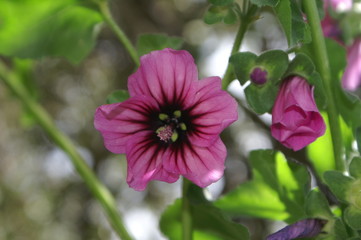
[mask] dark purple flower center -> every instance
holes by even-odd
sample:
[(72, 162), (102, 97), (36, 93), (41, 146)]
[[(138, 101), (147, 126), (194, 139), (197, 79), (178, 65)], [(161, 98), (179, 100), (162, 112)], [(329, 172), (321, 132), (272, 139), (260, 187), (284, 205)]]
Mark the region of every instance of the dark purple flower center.
[(176, 110), (171, 114), (160, 113), (158, 116), (160, 123), (156, 124), (159, 126), (156, 130), (157, 137), (162, 141), (167, 143), (170, 142), (176, 142), (178, 139), (180, 134), (183, 135), (187, 129), (187, 127), (183, 120), (182, 116), (182, 112), (180, 110)]
[(267, 79), (267, 71), (262, 69), (258, 67), (257, 67), (255, 68), (254, 68), (250, 76), (251, 81), (256, 84), (258, 85), (262, 85), (262, 84), (266, 83)]

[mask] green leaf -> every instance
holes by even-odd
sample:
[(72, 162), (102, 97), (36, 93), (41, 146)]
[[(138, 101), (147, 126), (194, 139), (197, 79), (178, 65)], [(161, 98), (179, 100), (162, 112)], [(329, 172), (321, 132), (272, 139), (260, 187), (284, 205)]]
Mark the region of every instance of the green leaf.
[(357, 178), (361, 178), (361, 157), (359, 156), (355, 157), (354, 157), (351, 162), (349, 166), (349, 172), (352, 177)]
[(329, 219), (333, 218), (333, 215), (331, 211), (327, 200), (325, 196), (318, 189), (314, 189), (310, 191), (306, 197), (305, 210), (308, 217), (313, 218), (319, 218), (328, 220)]
[(344, 217), (346, 224), (350, 226), (352, 229), (357, 230), (361, 230), (361, 209), (357, 208), (356, 207), (351, 205), (346, 209), (344, 213)]
[(204, 22), (208, 24), (214, 24), (222, 21), (226, 24), (233, 24), (238, 20), (236, 10), (235, 10), (237, 5), (236, 4), (232, 4), (230, 5), (211, 5), (207, 11), (204, 16)]
[(329, 150), (333, 148), (331, 134), (330, 130), (329, 125), (328, 117), (326, 113), (321, 112), (323, 118), (326, 125), (326, 129), (325, 134), (309, 145), (306, 148), (308, 156), (319, 176), (323, 179), (324, 172), (331, 170), (335, 170), (336, 168), (334, 156), (333, 151)]
[(278, 4), (279, 0), (250, 0), (251, 2), (252, 3), (260, 7), (265, 6), (269, 6), (274, 7)]
[(329, 187), (333, 193), (338, 199), (339, 200), (346, 203), (348, 202), (347, 196), (347, 192), (351, 185), (353, 181), (353, 179), (342, 174), (341, 172), (337, 171), (328, 171), (324, 173), (324, 179), (326, 183)]
[(361, 127), (359, 127), (356, 129), (356, 133), (355, 136), (356, 134), (356, 139), (359, 153), (361, 154)]
[(183, 44), (183, 39), (178, 37), (170, 37), (164, 34), (144, 34), (139, 36), (137, 43), (137, 47), (138, 55), (141, 56), (155, 50), (161, 50), (165, 48), (180, 49)]
[[(314, 142), (307, 146), (307, 153), (310, 160), (314, 166), (319, 176), (323, 179), (324, 172), (330, 170), (334, 170), (336, 169), (333, 151), (330, 151), (333, 147), (328, 118), (327, 114), (323, 112), (321, 113), (326, 125), (326, 131), (324, 135), (320, 137)], [(344, 146), (346, 151), (350, 151), (353, 139), (352, 134), (349, 128), (343, 120), (342, 117), (339, 117), (339, 121), (341, 129), (343, 141)]]
[(46, 0), (1, 0), (0, 5), (0, 54), (13, 57), (28, 58), (32, 58), (36, 59), (48, 56), (64, 57), (73, 63), (78, 63), (88, 55), (95, 45), (95, 40), (97, 33), (96, 25), (102, 21), (101, 15), (95, 11), (82, 5), (83, 1), (79, 0), (64, 0), (60, 1)]
[(252, 167), (252, 180), (241, 185), (237, 188), (215, 202), (215, 205), (225, 211), (232, 216), (243, 215), (293, 222), (306, 217), (303, 209), (304, 203), (304, 189), (308, 186), (309, 176), (306, 169), (294, 163), (287, 161), (282, 154), (269, 150), (257, 150), (250, 153), (250, 163)]
[(229, 60), (233, 67), (237, 78), (240, 82), (242, 86), (244, 84), (250, 79), (250, 75), (255, 64), (257, 57), (258, 56), (253, 53), (249, 52), (241, 52), (235, 54), (231, 56)]
[[(204, 203), (202, 204), (191, 204), (191, 211), (193, 223), (193, 237), (197, 240), (237, 240), (235, 239), (244, 240), (249, 239), (248, 230), (243, 226), (233, 222), (226, 218), (219, 209), (215, 207), (210, 203)], [(161, 217), (160, 224), (160, 229), (169, 239), (176, 240), (182, 240), (181, 208), (182, 200), (178, 198), (174, 203), (165, 210)]]
[(285, 210), (286, 206), (280, 199), (278, 193), (265, 183), (259, 180), (252, 180), (252, 181), (244, 183), (215, 202), (215, 205), (220, 208), (232, 217), (243, 216), (257, 217), (276, 220), (284, 220), (290, 218), (290, 214)]
[(347, 232), (346, 226), (345, 225), (341, 219), (336, 219), (335, 224), (334, 222), (333, 232), (334, 232), (336, 236), (335, 240), (347, 239), (349, 236)]
[(311, 41), (310, 29), (308, 24), (304, 21), (302, 13), (299, 8), (296, 2), (292, 0), (282, 0), (275, 6), (274, 10), (277, 16), (284, 31), (290, 47), (295, 45), (299, 43), (307, 43)]
[(106, 103), (109, 104), (117, 103), (122, 102), (128, 99), (129, 98), (129, 94), (128, 91), (124, 90), (116, 90), (107, 96)]

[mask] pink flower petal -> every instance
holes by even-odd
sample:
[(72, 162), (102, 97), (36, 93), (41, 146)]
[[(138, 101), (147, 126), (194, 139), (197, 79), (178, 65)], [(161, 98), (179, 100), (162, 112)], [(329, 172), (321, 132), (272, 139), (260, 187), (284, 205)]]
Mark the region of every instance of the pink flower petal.
[(130, 187), (131, 187), (138, 191), (141, 191), (145, 189), (149, 181), (154, 180), (159, 180), (164, 181), (170, 183), (175, 182), (179, 178), (179, 174), (175, 174), (165, 170), (163, 167), (163, 162), (165, 158), (166, 149), (167, 149), (164, 145), (158, 144), (157, 139), (154, 138), (154, 133), (150, 131), (148, 132), (143, 131), (135, 135), (128, 141), (126, 149), (126, 153), (128, 164), (128, 172), (127, 181)]
[(197, 185), (201, 187), (205, 187), (219, 180), (223, 176), (224, 168), (224, 163), (226, 156), (226, 149), (223, 143), (220, 138), (217, 138), (211, 146), (207, 147), (200, 147), (193, 145), (189, 143), (185, 143), (180, 147), (174, 147), (169, 148), (167, 152), (167, 156), (164, 162), (164, 167), (167, 171), (182, 175), (190, 180)]
[(147, 96), (137, 96), (120, 103), (110, 104), (101, 106), (96, 110), (94, 124), (95, 128), (100, 131), (104, 139), (105, 148), (114, 153), (125, 153), (125, 145), (135, 133), (142, 131), (149, 131), (149, 123), (150, 113), (158, 110), (159, 108), (156, 102), (151, 98)]
[(192, 118), (191, 122), (192, 126), (192, 130), (189, 134), (188, 137), (191, 143), (200, 146), (205, 147), (210, 145), (226, 127), (238, 119), (237, 104), (235, 100), (226, 92), (221, 89), (221, 79), (218, 77), (211, 77), (199, 81), (198, 88), (196, 95), (197, 96), (192, 107), (187, 110)]
[(170, 49), (163, 49), (165, 50), (155, 51), (141, 57), (141, 65), (137, 71), (128, 78), (128, 88), (131, 96), (142, 95), (146, 95), (151, 96), (161, 105), (173, 103), (178, 103), (182, 105), (181, 107), (186, 107), (190, 105), (194, 97), (194, 85), (193, 83), (198, 81), (198, 72), (192, 56), (186, 51), (177, 51)]

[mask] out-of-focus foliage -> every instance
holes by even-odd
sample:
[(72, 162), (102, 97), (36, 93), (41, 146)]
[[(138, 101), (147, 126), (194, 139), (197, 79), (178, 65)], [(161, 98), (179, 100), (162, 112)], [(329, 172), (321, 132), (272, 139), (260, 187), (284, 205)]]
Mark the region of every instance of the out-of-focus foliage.
[(183, 39), (178, 37), (170, 37), (164, 34), (143, 34), (138, 37), (137, 43), (137, 47), (138, 55), (141, 56), (155, 50), (161, 50), (165, 48), (180, 49), (183, 43)]
[(86, 57), (95, 45), (98, 30), (95, 28), (98, 23), (102, 22), (102, 18), (98, 12), (86, 6), (91, 1), (77, 0), (65, 0), (61, 1), (45, 0), (19, 0), (15, 1), (9, 0), (1, 0), (0, 5), (0, 54), (13, 57), (30, 58), (38, 58), (50, 56), (64, 57), (74, 63), (78, 63)]
[[(248, 230), (243, 226), (233, 222), (224, 215), (221, 210), (215, 207), (203, 197), (198, 197), (192, 196), (189, 198), (198, 198), (191, 201), (192, 222), (194, 229), (194, 238), (200, 240), (223, 240), (249, 239)], [(166, 209), (161, 218), (160, 225), (162, 232), (171, 239), (178, 240), (182, 240), (182, 227), (181, 218), (182, 200), (178, 198), (173, 204)], [(200, 188), (196, 191), (202, 191)], [(195, 195), (203, 195), (199, 193)], [(194, 186), (192, 187), (196, 188), (198, 187)]]
[(254, 216), (278, 220), (283, 220), (289, 222), (293, 222), (303, 218), (306, 216), (303, 208), (304, 204), (304, 195), (309, 183), (309, 175), (305, 167), (296, 164), (286, 160), (284, 156), (280, 153), (269, 150), (258, 150), (251, 152), (250, 163), (252, 167), (252, 180), (241, 185), (233, 191), (215, 202), (215, 205), (231, 215), (243, 215)]

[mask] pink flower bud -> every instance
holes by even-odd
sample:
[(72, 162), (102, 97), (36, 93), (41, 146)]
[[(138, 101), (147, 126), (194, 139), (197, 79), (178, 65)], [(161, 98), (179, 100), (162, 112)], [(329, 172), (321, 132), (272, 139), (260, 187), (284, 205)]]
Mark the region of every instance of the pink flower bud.
[(356, 90), (361, 84), (361, 39), (356, 39), (352, 45), (347, 50), (347, 65), (344, 74), (342, 78), (342, 87), (346, 89), (352, 91)]
[(297, 76), (292, 76), (285, 80), (282, 84), (275, 102), (272, 112), (272, 121), (271, 130), (272, 136), (285, 146), (294, 150), (297, 151), (303, 148), (324, 134), (326, 127), (323, 119), (317, 108), (313, 95), (313, 88), (304, 78)]

